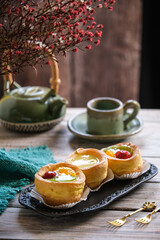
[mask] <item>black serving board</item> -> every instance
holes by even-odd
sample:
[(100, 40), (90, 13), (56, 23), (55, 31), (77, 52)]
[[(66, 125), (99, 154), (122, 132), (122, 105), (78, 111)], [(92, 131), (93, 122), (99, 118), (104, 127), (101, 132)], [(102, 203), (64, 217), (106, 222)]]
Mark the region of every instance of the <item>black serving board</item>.
[(46, 206), (40, 201), (30, 196), (31, 191), (34, 186), (34, 184), (22, 190), (19, 196), (19, 201), (22, 205), (32, 209), (40, 214), (50, 217), (54, 218), (57, 217), (64, 216), (81, 213), (98, 210), (99, 209), (109, 204), (115, 200), (135, 189), (137, 187), (148, 180), (152, 178), (158, 173), (158, 169), (155, 165), (151, 164), (150, 163), (150, 168), (147, 172), (140, 176), (135, 179), (125, 180), (115, 180), (115, 179), (103, 185), (98, 191), (94, 192), (90, 192), (86, 201), (83, 201), (79, 203), (75, 206), (69, 209), (61, 210), (53, 209)]

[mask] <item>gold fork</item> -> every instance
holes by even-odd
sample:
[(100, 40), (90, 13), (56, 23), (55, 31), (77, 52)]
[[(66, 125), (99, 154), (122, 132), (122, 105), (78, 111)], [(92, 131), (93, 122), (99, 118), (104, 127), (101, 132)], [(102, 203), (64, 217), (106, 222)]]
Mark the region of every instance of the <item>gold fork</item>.
[(117, 219), (113, 221), (106, 221), (109, 223), (115, 226), (121, 226), (125, 223), (127, 218), (143, 210), (148, 209), (152, 209), (156, 207), (155, 202), (146, 202), (142, 205), (144, 206), (135, 211), (130, 213), (130, 214), (127, 215), (121, 218)]
[(151, 222), (151, 218), (153, 214), (154, 214), (160, 210), (160, 207), (154, 210), (146, 216), (139, 219), (136, 219), (134, 220), (140, 223), (147, 224)]

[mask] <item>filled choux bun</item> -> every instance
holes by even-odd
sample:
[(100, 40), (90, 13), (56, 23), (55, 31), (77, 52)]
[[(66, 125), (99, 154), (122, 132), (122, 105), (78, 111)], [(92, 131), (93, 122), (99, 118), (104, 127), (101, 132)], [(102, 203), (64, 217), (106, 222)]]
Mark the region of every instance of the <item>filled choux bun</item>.
[(102, 182), (107, 176), (108, 170), (108, 162), (106, 154), (103, 152), (99, 150), (90, 148), (91, 149), (86, 149), (80, 148), (78, 149), (70, 155), (68, 157), (66, 160), (66, 162), (77, 166), (78, 167), (82, 170), (86, 177), (86, 184), (89, 188), (93, 189), (99, 186)]
[(130, 174), (136, 172), (141, 172), (142, 170), (143, 162), (141, 156), (140, 150), (137, 145), (135, 145), (131, 143), (121, 143), (105, 148), (101, 149), (106, 153), (108, 160), (108, 166), (113, 172), (115, 174), (119, 176), (126, 174)]
[(83, 192), (85, 184), (85, 176), (81, 169), (74, 165), (67, 163), (58, 163), (56, 164), (49, 164), (42, 167), (35, 175), (35, 184), (37, 192), (40, 193), (46, 203), (52, 206), (56, 206), (64, 204), (73, 203), (79, 201)]

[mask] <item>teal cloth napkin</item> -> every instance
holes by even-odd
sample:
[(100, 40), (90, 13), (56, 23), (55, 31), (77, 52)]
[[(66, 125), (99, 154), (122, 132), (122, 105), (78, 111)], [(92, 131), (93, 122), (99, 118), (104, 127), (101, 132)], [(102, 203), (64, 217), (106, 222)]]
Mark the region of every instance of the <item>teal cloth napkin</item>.
[(4, 211), (8, 204), (10, 200), (15, 198), (16, 192), (17, 194), (20, 190), (21, 192), (22, 187), (34, 180), (34, 176), (37, 171), (43, 166), (49, 163), (54, 163), (56, 162), (53, 157), (52, 153), (48, 147), (46, 146), (39, 146), (37, 147), (30, 147), (23, 149), (11, 149), (7, 151), (4, 149), (0, 149), (0, 214)]

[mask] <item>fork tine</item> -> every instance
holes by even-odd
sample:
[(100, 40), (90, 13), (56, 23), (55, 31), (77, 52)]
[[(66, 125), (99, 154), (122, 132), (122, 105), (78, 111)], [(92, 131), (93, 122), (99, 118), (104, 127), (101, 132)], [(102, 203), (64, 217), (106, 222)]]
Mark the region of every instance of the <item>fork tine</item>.
[(125, 223), (119, 223), (118, 227), (119, 226), (121, 226)]
[(150, 220), (145, 218), (140, 218), (142, 219), (136, 219), (138, 220), (134, 219), (138, 222), (141, 223), (146, 224), (150, 222)]
[(109, 223), (115, 226), (117, 226), (116, 222), (114, 221), (106, 221)]
[(110, 221), (106, 221), (109, 223), (115, 226), (117, 226), (115, 222), (113, 221), (114, 222)]
[(114, 222), (119, 226), (123, 224), (122, 223), (118, 221)]
[(144, 223), (145, 224), (150, 223), (152, 218), (151, 218), (153, 214), (154, 214), (160, 210), (160, 207), (157, 208), (150, 213), (146, 216), (140, 219), (136, 219), (138, 220), (135, 219), (137, 222)]
[(149, 223), (149, 221), (143, 220), (142, 223), (145, 224)]
[(116, 226), (118, 226), (118, 227), (122, 225), (121, 223), (117, 222), (116, 221)]
[(139, 219), (136, 219), (134, 220), (140, 223), (142, 223), (143, 220), (141, 219), (137, 220)]
[(121, 226), (121, 224), (117, 222), (117, 223), (114, 224), (117, 226)]
[(152, 220), (147, 219), (145, 219), (143, 223), (148, 223)]
[(136, 219), (134, 220), (140, 223), (143, 223), (143, 218), (139, 219)]
[[(127, 218), (130, 217), (135, 214), (145, 209), (150, 209), (155, 208), (156, 204), (155, 206), (155, 202), (146, 202), (146, 203), (142, 205), (144, 206), (140, 208), (135, 211), (130, 213), (131, 214), (128, 214), (125, 216), (119, 219), (117, 219), (113, 221), (106, 221), (109, 223), (115, 226), (121, 226), (125, 223)], [(142, 219), (137, 220), (135, 219), (138, 223), (139, 222), (141, 221), (138, 221)], [(146, 223), (148, 223), (147, 221)], [(157, 210), (158, 212), (158, 209)]]
[(120, 226), (124, 224), (124, 222), (121, 222), (117, 220), (113, 220), (115, 221), (106, 221), (109, 223), (115, 226)]

